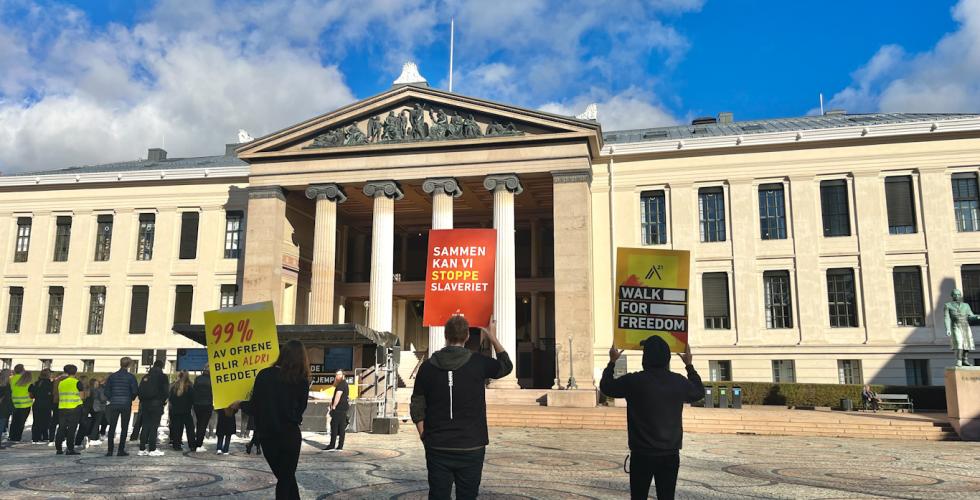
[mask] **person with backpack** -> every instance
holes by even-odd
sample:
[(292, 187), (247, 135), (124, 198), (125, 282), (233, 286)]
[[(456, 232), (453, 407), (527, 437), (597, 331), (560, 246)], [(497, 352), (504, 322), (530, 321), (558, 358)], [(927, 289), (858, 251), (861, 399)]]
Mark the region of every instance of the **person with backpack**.
[(162, 371), (165, 362), (158, 359), (142, 378), (137, 391), (141, 402), (142, 424), (139, 445), (139, 456), (164, 456), (163, 452), (157, 449), (158, 432), (165, 404), (166, 404), (169, 384), (167, 376)]
[(52, 425), (53, 395), (53, 386), (50, 376), (50, 369), (42, 369), (39, 374), (39, 378), (31, 385), (29, 389), (33, 402), (32, 444), (37, 444), (54, 440), (54, 435), (50, 432)]
[(411, 399), (410, 412), (425, 448), (426, 466), (428, 471), (429, 499), (449, 499), (455, 483), (457, 499), (476, 499), (479, 493), (486, 448), (489, 444), (485, 394), (487, 379), (500, 379), (512, 371), (513, 365), (507, 353), (496, 337), (495, 322), (492, 318), (490, 328), (481, 332), (491, 344), (496, 354), (496, 359), (472, 351), (464, 346), (469, 338), (469, 324), (462, 315), (454, 315), (445, 324), (446, 347), (434, 353), (420, 367)]
[[(132, 411), (132, 404), (138, 394), (138, 386), (135, 376), (129, 371), (132, 361), (129, 357), (122, 357), (120, 361), (120, 369), (108, 376), (105, 385), (105, 391), (109, 399), (106, 412), (106, 417), (108, 421), (107, 450), (106, 456), (113, 456), (114, 452), (118, 456), (128, 456), (125, 450), (125, 446), (128, 427)], [(118, 452), (114, 448), (114, 441), (116, 434), (116, 427), (121, 418), (122, 423), (119, 435), (119, 441)]]
[(669, 371), (670, 349), (664, 338), (652, 336), (641, 342), (643, 349), (642, 366), (644, 370), (614, 378), (615, 362), (623, 352), (614, 347), (609, 350), (610, 361), (602, 373), (599, 390), (607, 396), (627, 399), (627, 426), (630, 455), (630, 479), (631, 499), (648, 499), (651, 481), (655, 481), (657, 499), (670, 500), (674, 498), (679, 467), (679, 453), (683, 438), (682, 417), (684, 404), (699, 401), (704, 397), (704, 388), (700, 377), (692, 365), (692, 356), (689, 344), (684, 353), (678, 353), (686, 368), (687, 377)]
[(203, 372), (195, 378), (193, 386), (193, 409), (196, 420), (196, 425), (195, 442), (191, 446), (195, 448), (203, 450), (208, 425), (214, 411), (213, 404), (213, 396), (209, 369), (206, 365)]

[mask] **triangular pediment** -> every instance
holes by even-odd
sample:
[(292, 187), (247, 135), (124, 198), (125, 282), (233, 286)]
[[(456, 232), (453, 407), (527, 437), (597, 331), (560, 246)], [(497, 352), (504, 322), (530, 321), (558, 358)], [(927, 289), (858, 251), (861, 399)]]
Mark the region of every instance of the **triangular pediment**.
[(577, 138), (587, 142), (594, 153), (599, 150), (602, 133), (597, 122), (505, 105), (424, 87), (402, 86), (258, 139), (238, 148), (239, 157), (246, 160), (263, 158), (324, 156), (362, 152), (374, 154), (389, 150), (489, 145), (497, 143), (518, 143), (527, 141), (566, 140)]

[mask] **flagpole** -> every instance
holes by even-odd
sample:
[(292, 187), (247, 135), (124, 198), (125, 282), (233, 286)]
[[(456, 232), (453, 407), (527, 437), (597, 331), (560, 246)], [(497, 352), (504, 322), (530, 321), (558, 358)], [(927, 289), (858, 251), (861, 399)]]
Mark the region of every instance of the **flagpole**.
[(449, 69), (449, 92), (452, 92), (453, 88), (453, 68), (454, 46), (454, 18), (451, 18), (451, 29), (450, 46)]

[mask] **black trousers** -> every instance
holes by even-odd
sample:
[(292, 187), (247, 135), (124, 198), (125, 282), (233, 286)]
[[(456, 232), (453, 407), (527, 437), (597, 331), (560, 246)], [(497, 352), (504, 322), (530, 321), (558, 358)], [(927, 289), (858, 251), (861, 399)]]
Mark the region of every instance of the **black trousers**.
[(112, 405), (110, 404), (107, 409), (106, 415), (108, 422), (108, 428), (107, 435), (108, 443), (107, 450), (112, 451), (113, 449), (117, 423), (121, 418), (121, 429), (119, 433), (119, 444), (118, 451), (124, 451), (129, 423), (131, 416), (131, 405)]
[(158, 430), (162, 416), (163, 411), (163, 407), (151, 407), (147, 406), (142, 408), (141, 412), (142, 416), (142, 424), (139, 445), (139, 450), (155, 451), (157, 446)]
[(99, 440), (100, 434), (99, 430), (102, 423), (104, 419), (104, 412), (92, 412), (90, 418), (90, 423), (88, 436), (91, 441)]
[(195, 442), (190, 446), (197, 448), (202, 447), (205, 437), (209, 421), (213, 412), (213, 406), (207, 405), (194, 405), (194, 412), (196, 420), (196, 429)]
[(73, 451), (75, 446), (76, 433), (82, 414), (82, 407), (80, 406), (73, 409), (58, 409), (58, 420), (59, 424), (56, 437), (56, 449), (60, 452), (62, 449), (63, 443), (67, 443), (67, 447), (69, 451)]
[(31, 407), (24, 408), (15, 408), (13, 412), (8, 435), (9, 441), (18, 442), (22, 440), (25, 423), (31, 411)]
[[(330, 412), (331, 421), (330, 422), (330, 427), (331, 437), (329, 447), (333, 448), (336, 444), (336, 449), (343, 449), (344, 445), (346, 430), (348, 423), (347, 412), (345, 411), (334, 410)], [(337, 441), (339, 436), (339, 442)]]
[(80, 419), (76, 434), (75, 445), (80, 446), (83, 442), (85, 437), (88, 437), (93, 420), (92, 413), (88, 410), (83, 410), (80, 415)]
[(49, 433), (52, 426), (52, 409), (49, 407), (43, 407), (36, 405), (33, 408), (32, 441), (36, 442), (49, 441), (54, 437)]
[(658, 500), (674, 500), (679, 467), (679, 452), (668, 455), (644, 455), (633, 453), (630, 458), (630, 476), (631, 498), (635, 500), (648, 498), (651, 480), (654, 481)]
[(464, 451), (450, 450), (439, 450), (426, 447), (425, 452), (429, 486), (429, 499), (438, 500), (450, 500), (453, 484), (456, 486), (456, 500), (469, 500), (478, 498), (485, 455), (485, 448)]
[(186, 432), (187, 444), (192, 450), (197, 448), (193, 418), (190, 412), (184, 413), (175, 413), (171, 412), (171, 429), (173, 433), (171, 435), (171, 443), (175, 448), (183, 446), (182, 438), (182, 434)]
[(140, 406), (137, 412), (133, 422), (133, 428), (130, 440), (136, 440), (141, 437), (142, 421), (143, 412), (142, 411), (142, 407)]
[(300, 498), (298, 486), (295, 475), (298, 464), (302, 437), (299, 427), (293, 427), (282, 433), (271, 435), (264, 434), (259, 436), (265, 458), (272, 472), (277, 477), (276, 494), (276, 500), (292, 500)]

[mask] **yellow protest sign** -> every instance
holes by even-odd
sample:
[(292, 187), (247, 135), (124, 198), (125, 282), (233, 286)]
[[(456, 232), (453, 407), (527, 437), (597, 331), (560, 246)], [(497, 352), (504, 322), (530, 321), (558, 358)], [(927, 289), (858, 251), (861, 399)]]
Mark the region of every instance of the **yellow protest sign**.
[(684, 352), (688, 341), (688, 298), (690, 263), (690, 251), (637, 248), (618, 248), (617, 253), (614, 323), (614, 347), (621, 349), (642, 349), (640, 342), (651, 336), (661, 336), (670, 347), (671, 352)]
[(212, 380), (214, 409), (222, 409), (239, 400), (245, 400), (251, 392), (255, 378), (260, 370), (269, 366), (277, 360), (279, 353), (279, 343), (272, 301), (204, 312), (208, 357)]

